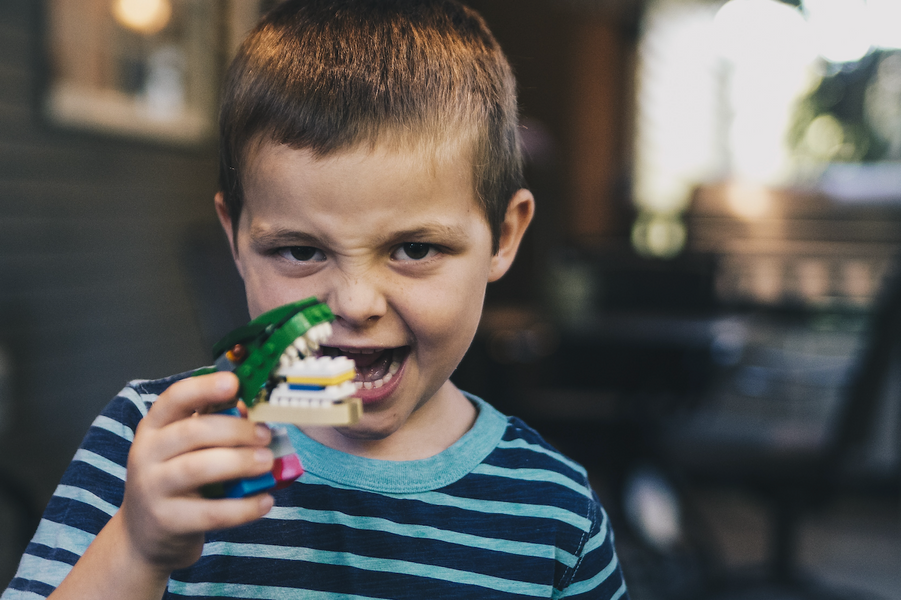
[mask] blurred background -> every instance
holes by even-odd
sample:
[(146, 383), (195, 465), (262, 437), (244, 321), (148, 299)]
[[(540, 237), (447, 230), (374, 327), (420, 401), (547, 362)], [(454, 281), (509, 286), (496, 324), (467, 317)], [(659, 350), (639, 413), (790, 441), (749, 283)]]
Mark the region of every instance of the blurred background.
[[(901, 223), (901, 2), (891, 0), (470, 0), (496, 33), (519, 77), (527, 178), (538, 200), (538, 214), (513, 271), (489, 290), (482, 326), (453, 380), (539, 429), (550, 441), (586, 465), (616, 527), (618, 548), (633, 598), (901, 598), (901, 281), (897, 274)], [(224, 66), (238, 41), (271, 0), (0, 0), (0, 586), (5, 586), (47, 500), (93, 418), (129, 379), (162, 377), (209, 363), (212, 342), (247, 319), (240, 285), (211, 206), (216, 187), (215, 105)]]

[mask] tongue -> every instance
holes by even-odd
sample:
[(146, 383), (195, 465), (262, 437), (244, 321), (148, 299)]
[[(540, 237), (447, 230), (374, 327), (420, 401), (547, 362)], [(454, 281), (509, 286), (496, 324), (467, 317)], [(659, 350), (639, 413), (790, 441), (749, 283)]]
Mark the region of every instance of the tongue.
[(365, 355), (354, 354), (351, 358), (355, 361), (357, 373), (356, 381), (368, 382), (380, 379), (387, 373), (390, 366), (393, 354), (391, 350)]

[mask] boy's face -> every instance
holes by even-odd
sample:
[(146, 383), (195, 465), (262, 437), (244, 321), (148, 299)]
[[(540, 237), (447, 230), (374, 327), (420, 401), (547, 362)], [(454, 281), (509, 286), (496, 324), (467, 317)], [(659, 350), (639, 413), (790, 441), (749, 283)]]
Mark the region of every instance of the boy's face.
[[(327, 353), (348, 355), (356, 361), (365, 415), (357, 425), (328, 432), (334, 446), (386, 439), (398, 432), (410, 433), (443, 426), (427, 416), (443, 414), (438, 405), (459, 401), (460, 394), (448, 380), (470, 344), (480, 318), (486, 284), (500, 277), (508, 268), (532, 213), (532, 196), (521, 190), (511, 203), (498, 254), (492, 255), (492, 240), (486, 220), (475, 202), (470, 163), (454, 153), (445, 159), (425, 159), (413, 151), (355, 149), (318, 160), (311, 152), (266, 142), (248, 159), (244, 187), (245, 203), (234, 241), (235, 260), (245, 282), (251, 316), (311, 295), (327, 303), (337, 317)], [(232, 232), (228, 214), (219, 195), (216, 206), (227, 232)]]

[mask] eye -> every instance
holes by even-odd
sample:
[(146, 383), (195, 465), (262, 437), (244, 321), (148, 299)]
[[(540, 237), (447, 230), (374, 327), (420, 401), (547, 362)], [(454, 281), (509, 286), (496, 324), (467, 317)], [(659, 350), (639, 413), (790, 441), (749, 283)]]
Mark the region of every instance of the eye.
[(427, 243), (413, 242), (403, 244), (396, 249), (392, 255), (395, 260), (406, 260), (419, 261), (434, 255), (437, 251), (433, 245)]
[(298, 262), (320, 262), (325, 260), (325, 256), (318, 248), (307, 246), (290, 246), (277, 249), (277, 254), (286, 259)]

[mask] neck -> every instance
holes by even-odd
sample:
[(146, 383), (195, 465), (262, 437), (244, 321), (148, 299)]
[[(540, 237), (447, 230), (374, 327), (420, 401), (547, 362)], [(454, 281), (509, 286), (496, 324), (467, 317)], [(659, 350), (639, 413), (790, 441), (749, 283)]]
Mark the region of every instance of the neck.
[(478, 415), (477, 408), (448, 380), (430, 399), (415, 410), (400, 428), (386, 435), (375, 436), (362, 433), (354, 428), (300, 427), (304, 434), (322, 444), (339, 451), (366, 458), (395, 461), (422, 460), (441, 453), (462, 437), (473, 425)]

